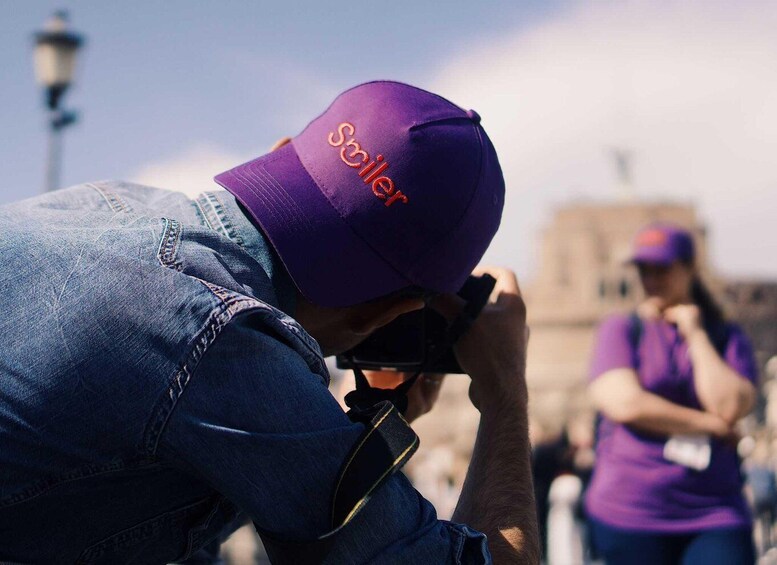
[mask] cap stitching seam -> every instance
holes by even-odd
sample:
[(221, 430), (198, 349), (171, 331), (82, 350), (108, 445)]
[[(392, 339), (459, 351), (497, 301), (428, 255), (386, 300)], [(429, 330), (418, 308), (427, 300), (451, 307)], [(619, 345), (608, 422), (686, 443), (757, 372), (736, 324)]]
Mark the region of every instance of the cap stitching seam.
[(301, 209), (294, 200), (288, 193), (284, 187), (263, 167), (259, 167), (256, 172), (267, 184), (276, 186), (276, 191), (275, 195), (282, 207), (285, 203), (288, 208), (296, 210), (298, 215), (306, 225), (309, 231), (314, 232), (314, 227), (309, 218), (303, 213)]
[(421, 92), (431, 96), (451, 107), (466, 113), (464, 109), (442, 96), (418, 87), (397, 81), (385, 80), (376, 80), (356, 85), (342, 92), (328, 105), (326, 109), (317, 116), (304, 127), (298, 135), (300, 135), (306, 131), (312, 124), (327, 113), (331, 108), (341, 97), (355, 89), (368, 85), (375, 84), (388, 84), (397, 85)]
[(470, 197), (463, 211), (454, 223), (452, 222), (453, 228), (449, 230), (444, 234), (435, 239), (434, 243), (428, 246), (426, 252), (422, 253), (415, 259), (414, 259), (410, 268), (414, 271), (418, 264), (425, 260), (431, 254), (432, 254), (444, 239), (448, 237), (470, 212), (470, 208), (479, 188), (482, 184), (482, 180), (484, 155), (485, 148), (481, 134), (479, 125), (472, 123), (479, 143), (480, 149), (479, 155), (480, 159), (478, 173), (476, 177), (475, 186), (471, 193)]
[(322, 115), (326, 113), (332, 105), (334, 105), (335, 101), (347, 93), (361, 87), (372, 84), (389, 84), (398, 85), (409, 88), (413, 90), (419, 91), (432, 96), (450, 106), (465, 112), (465, 110), (442, 96), (419, 87), (398, 81), (395, 81), (383, 79), (384, 80), (376, 80), (356, 85), (340, 93), (330, 105), (322, 114)]
[[(286, 205), (289, 208), (296, 207), (299, 212), (296, 216), (290, 213), (284, 206), (280, 196), (271, 191), (265, 191), (260, 194), (250, 183), (243, 171), (235, 172), (235, 178), (253, 194), (265, 202), (271, 212), (289, 226), (290, 230), (298, 234), (301, 230), (296, 221), (297, 216), (307, 225), (309, 230), (313, 231), (310, 222), (296, 205), (290, 197), (291, 202)], [(267, 184), (267, 181), (255, 176), (255, 178), (258, 182)]]

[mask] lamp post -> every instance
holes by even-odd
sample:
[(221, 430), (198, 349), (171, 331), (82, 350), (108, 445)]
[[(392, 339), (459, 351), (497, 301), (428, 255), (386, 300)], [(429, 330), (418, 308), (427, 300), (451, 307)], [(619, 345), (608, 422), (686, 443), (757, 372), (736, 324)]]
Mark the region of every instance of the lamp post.
[(60, 102), (63, 95), (71, 84), (74, 72), (77, 52), (85, 40), (82, 36), (68, 29), (68, 14), (63, 11), (57, 11), (46, 23), (43, 30), (35, 33), (34, 64), (37, 81), (44, 87), (45, 101), (48, 111), (49, 138), (48, 143), (45, 191), (56, 190), (59, 186), (59, 174), (61, 154), (61, 130), (76, 122), (77, 116), (75, 112), (61, 109)]

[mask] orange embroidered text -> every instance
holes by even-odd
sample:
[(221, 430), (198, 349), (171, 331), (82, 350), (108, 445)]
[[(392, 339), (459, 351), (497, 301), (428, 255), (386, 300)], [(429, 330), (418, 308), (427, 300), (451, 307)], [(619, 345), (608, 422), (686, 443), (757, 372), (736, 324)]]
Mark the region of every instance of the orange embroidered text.
[(389, 177), (382, 174), (390, 165), (380, 153), (372, 161), (368, 152), (364, 150), (354, 136), (356, 132), (354, 125), (348, 122), (343, 122), (338, 125), (336, 132), (330, 132), (327, 141), (332, 147), (340, 147), (339, 157), (349, 167), (356, 169), (365, 184), (370, 185), (374, 195), (385, 202), (385, 206), (390, 206), (395, 202), (399, 201), (405, 204), (409, 202), (407, 196), (395, 188), (393, 180)]
[(650, 229), (645, 231), (638, 235), (636, 244), (642, 246), (653, 246), (664, 245), (668, 239), (666, 233), (658, 229), (654, 230)]

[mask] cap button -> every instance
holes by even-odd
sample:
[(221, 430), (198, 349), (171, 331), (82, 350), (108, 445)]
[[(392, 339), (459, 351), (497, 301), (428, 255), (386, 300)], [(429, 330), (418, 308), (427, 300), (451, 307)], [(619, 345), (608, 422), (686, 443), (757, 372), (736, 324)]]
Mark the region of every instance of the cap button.
[(481, 120), (481, 118), (479, 114), (474, 110), (471, 109), (466, 111), (466, 114), (474, 123), (479, 124)]

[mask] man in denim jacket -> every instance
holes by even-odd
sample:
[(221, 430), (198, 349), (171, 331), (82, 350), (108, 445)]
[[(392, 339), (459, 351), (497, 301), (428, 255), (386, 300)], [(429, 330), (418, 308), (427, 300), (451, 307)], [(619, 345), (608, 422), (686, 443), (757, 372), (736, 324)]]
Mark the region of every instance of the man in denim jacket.
[(0, 561), (26, 563), (161, 563), (187, 560), (228, 533), (246, 515), (272, 549), (273, 562), (380, 563), (457, 563), (534, 562), (538, 561), (527, 438), (525, 368), (525, 312), (514, 274), (496, 269), (497, 289), (475, 324), (457, 346), (457, 357), (472, 379), (470, 395), (483, 416), (470, 468), (453, 522), (438, 521), (434, 510), (396, 469), (405, 461), (397, 459), (377, 486), (356, 502), (339, 502), (351, 486), (343, 466), (374, 429), (348, 419), (327, 389), (329, 377), (321, 356), (346, 350), (402, 313), (422, 307), (421, 293), (453, 294), (473, 270), (499, 226), (505, 189), (496, 155), (475, 111), (464, 111), (440, 97), (400, 83), (373, 82), (346, 91), (298, 136), (273, 152), (215, 177), (227, 191), (205, 192), (193, 201), (181, 194), (122, 182), (92, 182), (0, 208), (0, 279), (2, 287), (0, 370)]

